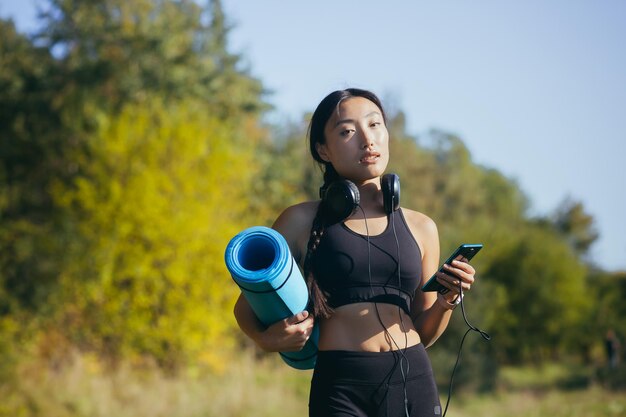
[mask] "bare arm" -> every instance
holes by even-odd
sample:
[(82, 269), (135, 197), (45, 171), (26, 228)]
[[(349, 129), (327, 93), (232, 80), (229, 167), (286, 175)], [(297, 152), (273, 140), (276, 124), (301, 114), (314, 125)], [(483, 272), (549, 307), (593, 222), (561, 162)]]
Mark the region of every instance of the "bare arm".
[[(470, 265), (464, 262), (457, 262), (447, 270), (452, 276), (444, 274), (438, 276), (440, 282), (451, 290), (443, 296), (433, 292), (423, 292), (418, 287), (411, 310), (414, 325), (419, 334), (423, 344), (428, 348), (441, 336), (448, 326), (452, 312), (450, 303), (455, 300), (459, 293), (458, 285), (454, 284), (461, 279), (463, 283), (463, 290), (468, 290), (473, 281), (474, 270)], [(422, 274), (420, 288), (438, 270), (440, 253), (439, 239), (436, 224), (430, 218), (419, 213), (408, 211), (409, 224), (415, 236), (419, 236), (419, 241), (422, 254)]]
[(267, 327), (262, 324), (256, 316), (244, 296), (240, 295), (234, 307), (234, 314), (238, 324), (242, 331), (249, 337), (262, 349), (266, 351), (275, 352), (279, 351), (284, 352), (301, 350), (309, 338), (313, 328), (313, 317), (306, 311), (301, 312), (293, 316), (279, 321)]
[[(269, 326), (265, 326), (256, 316), (250, 305), (241, 293), (234, 307), (234, 314), (237, 322), (242, 331), (249, 337), (262, 349), (266, 351), (299, 351), (308, 340), (313, 329), (314, 318), (306, 311), (300, 312), (293, 316), (279, 321)], [(303, 235), (310, 227), (310, 211), (316, 207), (309, 203), (299, 205), (291, 207), (284, 211), (274, 223), (273, 228), (279, 232), (286, 239), (293, 257), (299, 263), (302, 256), (302, 241), (307, 237)]]

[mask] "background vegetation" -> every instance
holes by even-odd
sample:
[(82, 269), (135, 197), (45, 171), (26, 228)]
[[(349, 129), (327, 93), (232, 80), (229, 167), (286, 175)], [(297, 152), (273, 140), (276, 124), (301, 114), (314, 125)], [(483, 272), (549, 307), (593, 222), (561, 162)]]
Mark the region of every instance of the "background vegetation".
[[(300, 123), (269, 127), (262, 119), (268, 108), (263, 82), (250, 76), (239, 56), (228, 50), (228, 21), (218, 0), (202, 6), (191, 0), (108, 0), (94, 1), (48, 0), (38, 33), (29, 37), (16, 31), (13, 21), (0, 20), (0, 399), (0, 416), (175, 415), (184, 416), (305, 415), (309, 373), (290, 370), (273, 356), (257, 352), (236, 328), (231, 309), (238, 292), (223, 263), (223, 250), (232, 236), (245, 227), (270, 224), (284, 206), (315, 197), (322, 177), (305, 150), (307, 114)], [(458, 407), (464, 415), (625, 415), (626, 403), (614, 391), (626, 386), (624, 367), (607, 368), (603, 337), (612, 328), (623, 341), (626, 334), (626, 272), (605, 272), (588, 259), (588, 250), (597, 237), (593, 219), (578, 200), (566, 200), (542, 219), (527, 215), (528, 199), (515, 182), (491, 168), (475, 164), (462, 139), (441, 130), (416, 138), (406, 132), (403, 111), (395, 110), (388, 123), (392, 139), (392, 170), (401, 176), (403, 205), (428, 213), (439, 224), (443, 254), (464, 241), (482, 241), (487, 248), (474, 260), (481, 278), (466, 307), (469, 320), (492, 335), (491, 343), (470, 336), (455, 384), (461, 393), (481, 393), (470, 402), (461, 394)], [(429, 351), (444, 395), (464, 324), (458, 313), (445, 336)], [(553, 404), (572, 405), (567, 414)]]

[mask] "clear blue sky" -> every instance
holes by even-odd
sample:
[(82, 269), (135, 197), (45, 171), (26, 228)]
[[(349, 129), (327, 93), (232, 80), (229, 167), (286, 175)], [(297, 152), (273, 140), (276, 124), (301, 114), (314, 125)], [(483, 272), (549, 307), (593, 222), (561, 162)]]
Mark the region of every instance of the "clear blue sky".
[[(389, 99), (407, 114), (409, 132), (418, 135), (436, 127), (461, 136), (477, 163), (491, 167), (516, 180), (531, 202), (531, 214), (548, 215), (567, 197), (582, 201), (594, 219), (601, 236), (592, 249), (593, 260), (607, 270), (626, 269), (626, 33), (626, 1), (616, 0), (591, 1), (571, 0), (501, 2), (494, 0), (457, 1), (441, 0), (422, 1), (322, 0), (312, 1), (244, 0), (223, 0), (227, 16), (235, 26), (231, 33), (231, 50), (241, 53), (252, 71), (274, 94), (268, 98), (277, 107), (273, 118), (299, 120), (304, 112), (311, 111), (323, 96), (335, 89), (353, 86), (368, 88)], [(36, 27), (33, 0), (0, 0), (0, 16), (13, 16), (20, 30), (27, 31)], [(401, 181), (419, 181), (419, 178), (405, 178)]]

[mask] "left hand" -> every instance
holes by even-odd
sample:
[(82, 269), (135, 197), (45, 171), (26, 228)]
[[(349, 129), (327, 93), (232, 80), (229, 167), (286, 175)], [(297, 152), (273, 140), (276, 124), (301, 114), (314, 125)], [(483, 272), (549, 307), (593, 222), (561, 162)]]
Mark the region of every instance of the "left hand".
[(460, 294), (459, 286), (460, 284), (464, 293), (470, 290), (475, 280), (475, 269), (469, 264), (465, 258), (460, 258), (451, 262), (452, 265), (444, 264), (445, 273), (437, 272), (437, 281), (450, 290), (450, 291), (443, 295), (447, 302), (453, 302)]

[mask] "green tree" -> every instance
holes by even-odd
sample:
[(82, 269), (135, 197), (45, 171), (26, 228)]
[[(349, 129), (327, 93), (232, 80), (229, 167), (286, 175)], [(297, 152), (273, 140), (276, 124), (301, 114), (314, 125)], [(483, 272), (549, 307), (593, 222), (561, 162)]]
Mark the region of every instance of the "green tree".
[(299, 123), (286, 123), (282, 126), (271, 126), (267, 135), (270, 139), (263, 141), (259, 149), (258, 160), (260, 164), (260, 171), (259, 176), (253, 184), (253, 191), (249, 199), (250, 207), (261, 215), (261, 224), (270, 225), (282, 210), (289, 206), (305, 200), (314, 200), (319, 198), (319, 189), (322, 179), (322, 175), (317, 163), (313, 161), (309, 153), (308, 144), (306, 140), (306, 121)]
[(55, 92), (59, 86), (55, 61), (46, 48), (37, 47), (26, 37), (16, 32), (13, 22), (0, 20), (0, 315), (8, 314), (22, 308), (33, 309), (43, 301), (55, 279), (62, 253), (54, 236), (59, 230), (58, 217), (48, 192), (51, 177), (65, 178), (71, 166), (62, 159), (62, 139), (60, 115), (55, 103)]
[(168, 100), (195, 98), (206, 103), (208, 111), (221, 118), (231, 118), (242, 113), (257, 113), (267, 106), (260, 100), (263, 92), (261, 83), (250, 76), (241, 67), (240, 57), (228, 51), (227, 39), (229, 29), (219, 0), (212, 0), (205, 7), (192, 0), (108, 0), (96, 1), (50, 0), (43, 18), (45, 25), (37, 39), (51, 51), (57, 51), (58, 59), (66, 80), (61, 96), (68, 111), (67, 116), (75, 119), (82, 111), (87, 103), (100, 109), (116, 109), (130, 101), (143, 101), (156, 93)]
[(577, 329), (585, 321), (591, 310), (591, 301), (586, 288), (587, 267), (571, 249), (552, 229), (538, 226), (528, 226), (521, 230), (516, 230), (517, 238), (504, 247), (483, 273), (483, 279), (487, 280), (492, 287), (494, 296), (489, 307), (492, 311), (487, 327), (491, 329), (502, 350), (499, 354), (502, 361), (528, 361), (539, 362), (550, 358), (559, 353), (566, 353), (572, 339), (580, 335)]
[[(461, 242), (483, 242), (487, 249), (478, 257), (478, 262), (495, 256), (498, 246), (494, 243), (511, 239), (510, 230), (521, 227), (525, 221), (525, 215), (527, 200), (515, 182), (505, 177), (495, 169), (483, 167), (473, 162), (470, 153), (460, 138), (441, 131), (432, 131), (422, 138), (413, 137), (405, 132), (404, 119), (391, 116), (388, 124), (391, 134), (391, 142), (392, 162), (389, 169), (400, 174), (402, 189), (402, 205), (423, 212), (434, 219), (438, 225), (442, 246), (442, 256), (454, 249)], [(422, 141), (430, 146), (420, 145)]]
[(566, 199), (560, 205), (553, 216), (553, 223), (557, 231), (562, 234), (575, 251), (579, 254), (583, 256), (587, 254), (590, 247), (597, 239), (599, 235), (595, 227), (593, 217), (585, 212), (582, 202)]
[[(580, 342), (578, 346), (584, 358), (591, 362), (595, 359), (593, 355), (594, 348), (604, 354), (602, 344), (607, 330), (613, 329), (621, 340), (623, 345), (626, 338), (626, 323), (624, 319), (626, 312), (626, 307), (623, 301), (626, 296), (626, 271), (620, 271), (610, 272), (599, 269), (592, 269), (589, 274), (586, 285), (589, 298), (593, 300), (592, 310), (587, 320), (581, 324), (581, 331), (585, 332), (585, 336)], [(603, 355), (602, 360), (606, 359)]]

